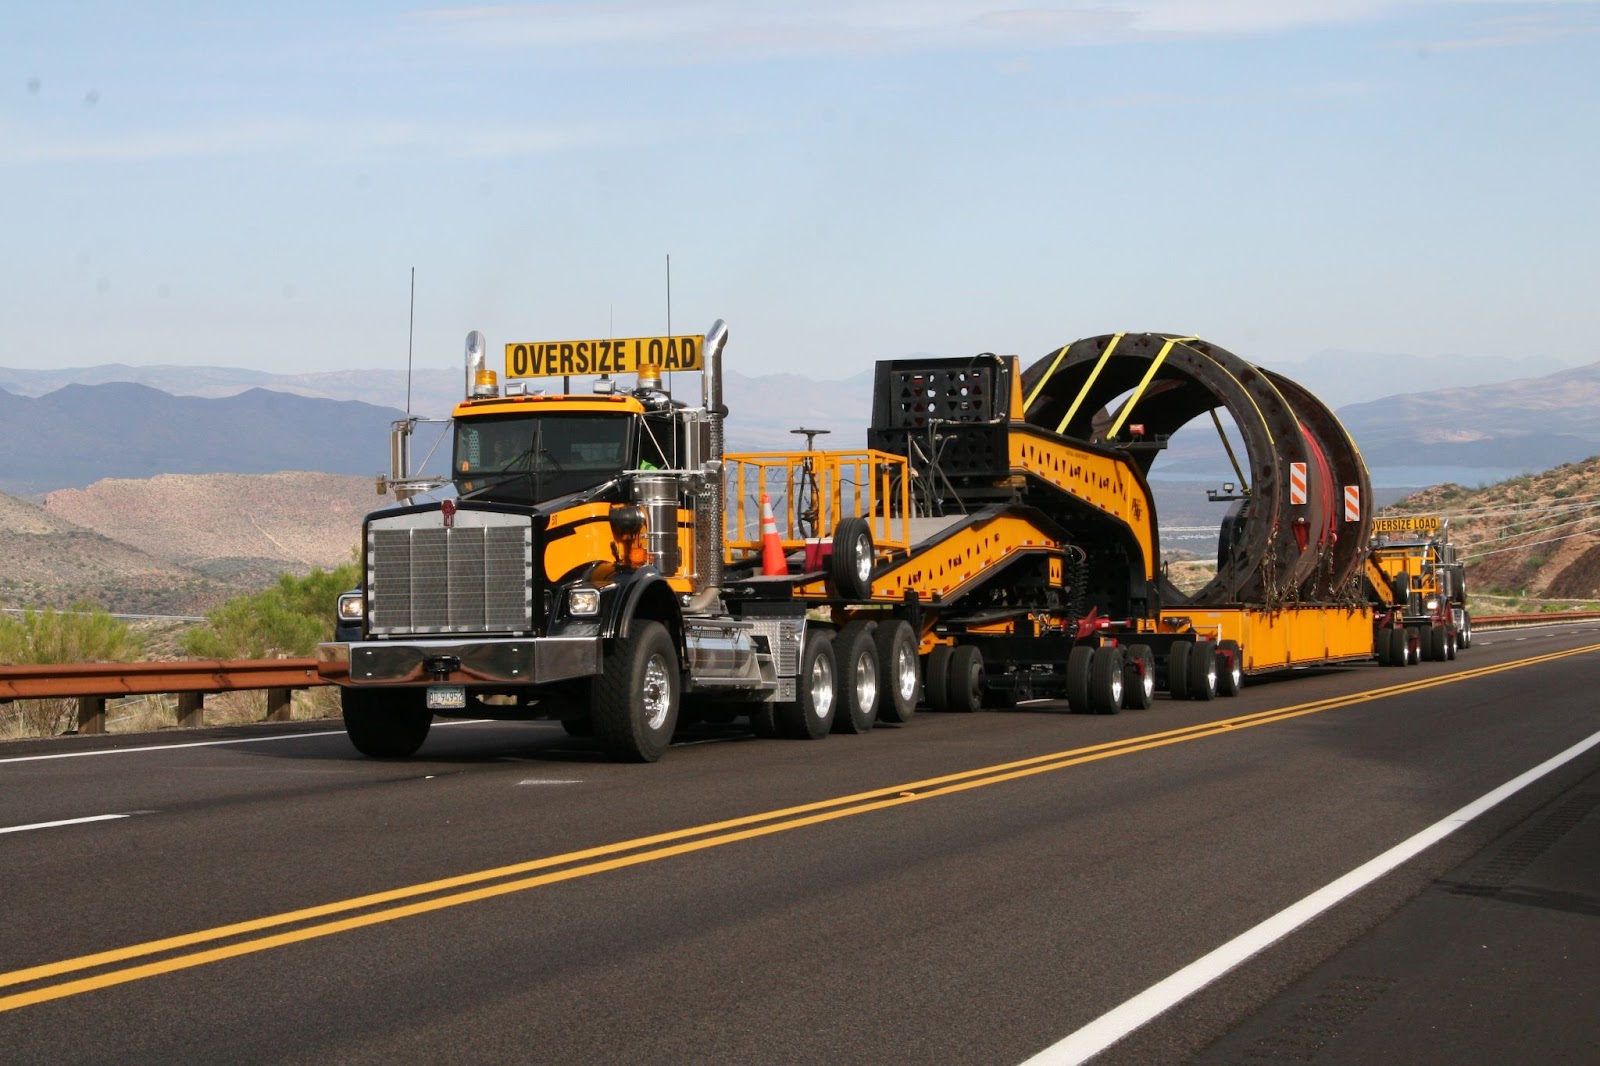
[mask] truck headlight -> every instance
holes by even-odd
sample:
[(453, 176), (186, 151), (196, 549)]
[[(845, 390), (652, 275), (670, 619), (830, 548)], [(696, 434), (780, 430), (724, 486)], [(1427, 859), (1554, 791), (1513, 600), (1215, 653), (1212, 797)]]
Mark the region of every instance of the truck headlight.
[(1430, 598), (1424, 603), (1427, 610), (1432, 611), (1437, 610), (1439, 606), (1439, 600), (1436, 598)]
[(577, 587), (569, 590), (567, 600), (569, 614), (576, 616), (593, 616), (598, 614), (600, 605), (600, 590), (590, 587)]
[(364, 616), (364, 595), (359, 592), (350, 592), (339, 595), (337, 602), (337, 615), (339, 620), (343, 622), (360, 622)]

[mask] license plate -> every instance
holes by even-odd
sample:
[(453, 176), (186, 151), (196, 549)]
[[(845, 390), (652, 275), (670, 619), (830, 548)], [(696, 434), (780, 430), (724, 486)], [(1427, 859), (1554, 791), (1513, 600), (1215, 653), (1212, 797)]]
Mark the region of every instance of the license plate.
[(453, 685), (444, 686), (429, 686), (426, 692), (426, 707), (430, 710), (440, 710), (463, 709), (466, 705), (465, 686)]

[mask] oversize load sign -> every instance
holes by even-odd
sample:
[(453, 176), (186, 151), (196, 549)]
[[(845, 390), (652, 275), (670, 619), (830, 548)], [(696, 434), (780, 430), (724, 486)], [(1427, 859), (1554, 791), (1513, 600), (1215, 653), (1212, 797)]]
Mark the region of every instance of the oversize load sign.
[(505, 345), (506, 378), (636, 373), (642, 365), (653, 364), (665, 372), (701, 370), (701, 336), (690, 335), (659, 337), (518, 343)]
[(1420, 516), (1413, 516), (1373, 519), (1372, 533), (1422, 532), (1427, 533), (1437, 533), (1441, 526), (1441, 519), (1437, 516)]

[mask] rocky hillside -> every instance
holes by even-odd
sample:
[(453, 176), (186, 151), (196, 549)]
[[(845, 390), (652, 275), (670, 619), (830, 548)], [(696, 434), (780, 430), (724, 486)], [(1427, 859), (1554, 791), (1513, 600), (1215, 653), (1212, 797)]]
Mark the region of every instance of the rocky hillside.
[(113, 611), (126, 613), (193, 614), (220, 603), (227, 593), (225, 585), (190, 568), (153, 556), (53, 514), (36, 505), (0, 493), (0, 607), (66, 607), (84, 600)]
[(260, 584), (285, 571), (305, 572), (313, 567), (328, 569), (349, 561), (358, 543), (363, 515), (394, 500), (375, 495), (373, 479), (322, 473), (275, 473), (259, 475), (226, 474), (164, 475), (148, 479), (107, 479), (84, 489), (57, 490), (45, 497), (44, 512), (117, 540), (150, 555), (191, 568), (232, 584)]
[(1435, 513), (1451, 518), (1451, 537), (1468, 560), (1469, 588), (1474, 595), (1489, 594), (1514, 598), (1593, 601), (1600, 598), (1600, 456), (1478, 489), (1469, 489), (1453, 484), (1439, 485), (1414, 494), (1394, 505), (1387, 513)]

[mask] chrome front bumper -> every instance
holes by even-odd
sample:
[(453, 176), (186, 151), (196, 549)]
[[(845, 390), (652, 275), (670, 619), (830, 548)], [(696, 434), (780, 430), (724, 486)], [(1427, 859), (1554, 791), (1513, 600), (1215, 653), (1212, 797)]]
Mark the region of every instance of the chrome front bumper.
[(558, 638), (488, 638), (473, 640), (397, 640), (323, 643), (316, 647), (317, 673), (323, 681), (340, 685), (453, 684), (540, 684), (595, 675), (601, 668), (601, 642), (598, 637)]

